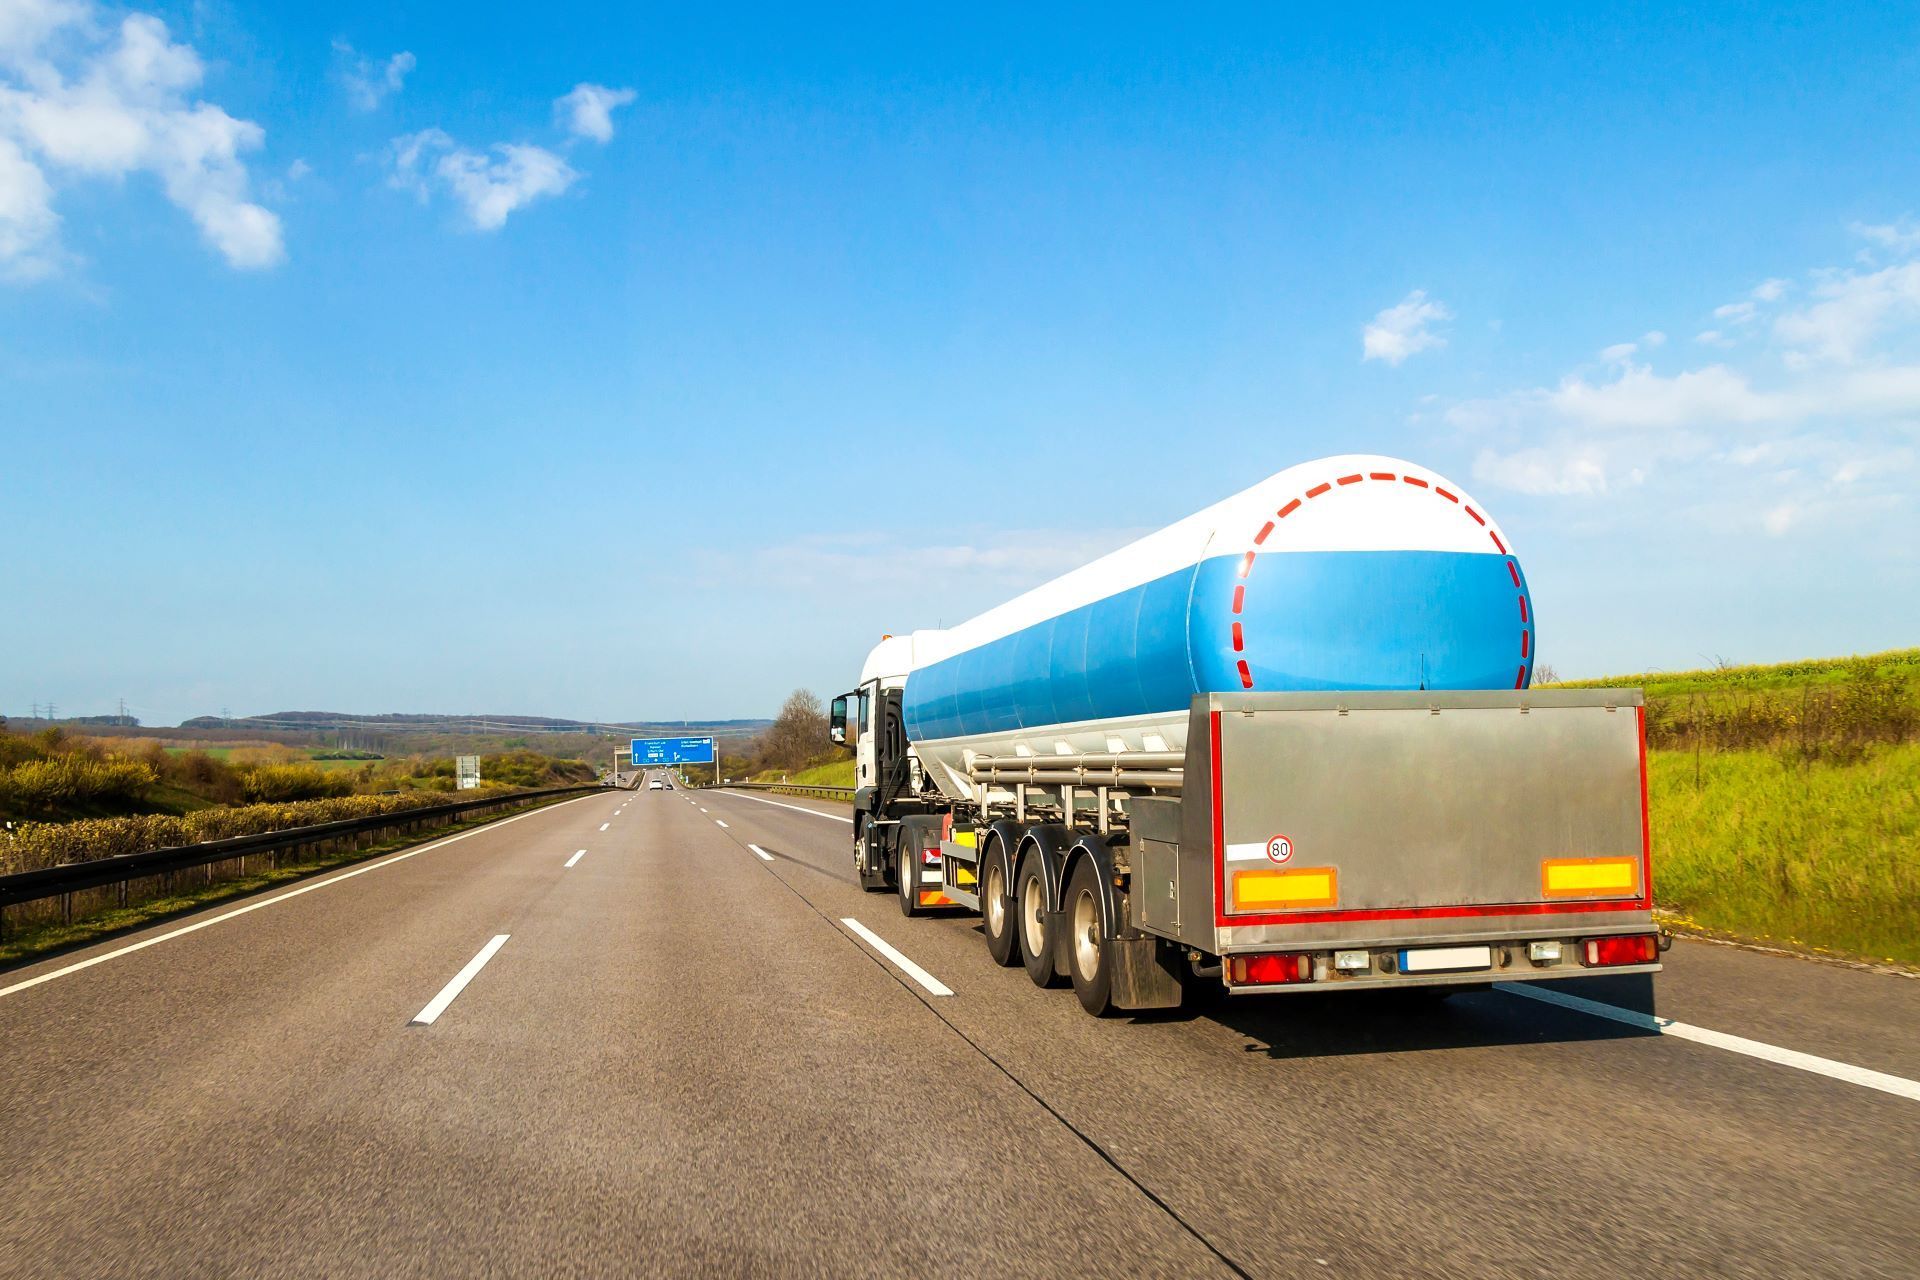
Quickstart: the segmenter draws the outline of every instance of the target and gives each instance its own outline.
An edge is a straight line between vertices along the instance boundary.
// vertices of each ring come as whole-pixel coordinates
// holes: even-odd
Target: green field
[[[1703,752],[1698,759],[1687,751],[1656,751],[1649,756],[1656,900],[1682,924],[1779,946],[1920,967],[1920,743],[1883,747],[1857,762],[1800,764],[1767,751]]]

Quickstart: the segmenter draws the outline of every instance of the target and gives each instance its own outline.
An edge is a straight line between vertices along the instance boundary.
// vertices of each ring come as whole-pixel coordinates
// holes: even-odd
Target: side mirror
[[[835,744],[843,746],[847,743],[846,727],[847,723],[848,696],[842,695],[834,698],[831,703],[829,718],[829,732],[831,739]]]

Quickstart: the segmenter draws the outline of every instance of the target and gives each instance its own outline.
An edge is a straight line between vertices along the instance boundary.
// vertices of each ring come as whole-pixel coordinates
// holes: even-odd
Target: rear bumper
[[[1520,935],[1372,940],[1350,939],[1331,945],[1294,942],[1235,947],[1222,953],[1222,977],[1231,994],[1297,993],[1307,991],[1408,989],[1420,987],[1484,986],[1504,982],[1546,981],[1659,973],[1664,966],[1656,959],[1648,964],[1586,964],[1586,941],[1595,937],[1654,936],[1657,956],[1665,942],[1649,922],[1639,921],[1622,928],[1534,930]],[[1312,976],[1285,983],[1233,982],[1234,957],[1265,954],[1301,957],[1298,972]],[[1485,952],[1458,967],[1409,972],[1409,960],[1434,955],[1435,942],[1450,951]],[[1551,959],[1541,957],[1542,950],[1558,950]]]

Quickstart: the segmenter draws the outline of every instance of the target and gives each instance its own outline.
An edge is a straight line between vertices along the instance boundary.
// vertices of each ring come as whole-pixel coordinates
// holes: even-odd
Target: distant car
[[[674,785],[671,780],[664,782],[664,789],[669,790],[674,790]]]
[[[648,789],[663,789],[664,784],[659,778],[649,779]]]

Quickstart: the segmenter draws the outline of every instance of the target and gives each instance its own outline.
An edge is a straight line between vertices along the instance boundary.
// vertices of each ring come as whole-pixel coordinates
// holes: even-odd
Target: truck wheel
[[[1064,913],[1066,932],[1064,941],[1072,985],[1083,1008],[1095,1017],[1103,1017],[1113,1011],[1111,996],[1112,978],[1111,957],[1107,943],[1112,934],[1112,924],[1105,917],[1099,872],[1092,858],[1083,856],[1077,863],[1069,880]]]
[[[922,916],[927,912],[919,903],[919,877],[922,866],[921,855],[927,824],[922,820],[909,818],[900,824],[895,873],[897,899],[903,916],[910,918]]]
[[[888,887],[882,855],[873,825],[869,822],[861,824],[856,840],[855,865],[857,878],[863,891],[871,893],[885,891]]]
[[[1014,967],[1021,963],[1016,924],[1016,912],[1010,884],[1009,862],[1004,840],[992,839],[980,868],[980,908],[988,953],[995,963],[1003,967]]]
[[[1015,897],[1015,921],[1021,959],[1028,975],[1035,985],[1044,988],[1057,987],[1059,980],[1053,957],[1053,939],[1049,925],[1047,886],[1039,852],[1034,850],[1022,863],[1017,879]]]

